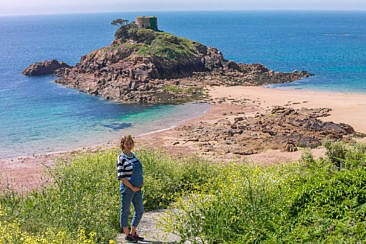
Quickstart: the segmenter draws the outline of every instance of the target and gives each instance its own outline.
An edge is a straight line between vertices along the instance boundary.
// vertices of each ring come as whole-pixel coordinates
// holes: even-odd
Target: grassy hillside
[[[141,56],[146,56],[158,58],[165,61],[164,62],[185,64],[190,62],[196,58],[202,56],[202,51],[206,49],[205,45],[184,38],[178,37],[170,33],[148,29],[139,28],[134,24],[132,23],[125,26],[121,26],[116,32],[115,35],[116,40],[125,48],[132,49],[135,54]]]
[[[165,220],[167,228],[179,234],[183,240],[202,240],[208,243],[228,242],[232,243],[255,242],[313,242],[326,241],[357,242],[366,239],[366,146],[357,144],[328,143],[328,158],[315,161],[309,153],[305,153],[301,162],[281,166],[265,167],[249,166],[245,164],[234,164],[226,165],[210,164],[197,158],[188,159],[183,162],[160,153],[151,151],[142,151],[136,152],[143,163],[146,182],[144,189],[144,205],[147,210],[162,208],[170,206],[180,209]],[[117,151],[109,151],[86,155],[81,155],[68,164],[62,163],[52,171],[54,185],[22,197],[12,192],[4,192],[0,199],[0,243],[50,243],[107,243],[115,238],[118,228],[118,221],[120,202],[119,184],[116,178],[116,163]]]

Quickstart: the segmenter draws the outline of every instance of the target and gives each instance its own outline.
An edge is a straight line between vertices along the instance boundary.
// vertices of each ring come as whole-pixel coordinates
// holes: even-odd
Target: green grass
[[[186,64],[190,62],[201,55],[199,49],[204,47],[203,45],[187,39],[179,37],[169,33],[160,31],[154,31],[149,29],[139,28],[135,24],[130,24],[125,26],[121,26],[116,32],[115,37],[122,41],[122,45],[126,48],[133,48],[137,55],[154,57],[170,64],[173,63]],[[128,40],[134,40],[133,44],[129,43]]]
[[[137,154],[144,166],[145,185],[143,189],[145,209],[150,210],[171,207],[175,209],[165,221],[167,228],[181,236],[182,240],[201,241],[206,243],[285,242],[360,242],[366,238],[366,146],[359,144],[328,143],[326,159],[314,160],[309,152],[304,153],[301,162],[281,166],[263,167],[249,166],[245,164],[212,164],[199,158],[177,159],[155,151],[138,151]],[[66,163],[62,163],[51,171],[53,178],[53,185],[23,196],[10,192],[5,192],[0,198],[0,243],[7,243],[81,243],[107,243],[115,238],[118,228],[120,202],[119,183],[116,178],[116,159],[119,152],[110,151],[81,155]]]
[[[168,33],[159,33],[156,39],[151,43],[149,51],[147,53],[152,56],[155,56],[172,61],[180,60],[179,62],[186,63],[193,58],[198,56],[198,53],[195,47],[190,40],[183,38],[177,37]]]
[[[185,89],[182,88],[178,86],[172,85],[166,85],[163,87],[164,91],[174,93],[181,93],[185,92]]]
[[[184,38],[177,37],[171,34],[163,32],[156,32],[155,36],[153,40],[147,43],[137,51],[137,54],[145,56],[150,56],[159,58],[166,61],[173,62],[177,62],[184,64],[189,62],[193,59],[199,56],[198,51],[192,41]],[[139,32],[142,31],[146,32],[151,30],[140,29]]]

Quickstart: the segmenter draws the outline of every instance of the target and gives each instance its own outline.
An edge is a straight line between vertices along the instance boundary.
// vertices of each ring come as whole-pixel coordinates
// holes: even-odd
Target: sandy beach
[[[309,91],[240,86],[230,87],[219,87],[209,88],[210,98],[206,101],[212,104],[211,109],[201,117],[189,120],[173,128],[153,133],[136,136],[138,148],[149,148],[158,149],[178,156],[197,155],[217,162],[244,161],[251,164],[270,165],[294,161],[299,159],[303,151],[287,152],[272,149],[250,155],[238,155],[226,154],[218,155],[200,150],[196,142],[182,141],[181,135],[187,126],[198,125],[203,122],[214,123],[220,120],[243,114],[250,116],[275,106],[285,106],[293,108],[331,108],[330,116],[321,118],[325,121],[332,121],[338,123],[345,123],[351,125],[357,132],[366,133],[366,123],[364,117],[366,113],[366,94]],[[60,159],[67,159],[81,152],[91,152],[111,148],[118,148],[118,137],[115,141],[89,148],[78,149],[68,152],[58,152],[27,157],[0,159],[1,181],[0,188],[16,189],[21,192],[26,192],[50,181],[45,173],[47,169],[54,166],[56,161]],[[324,149],[320,147],[312,150],[313,155],[318,157],[324,155]]]
[[[284,89],[279,89],[259,87],[244,87],[236,86],[234,87],[215,87],[210,89],[210,93],[213,98],[224,97],[228,97],[236,99],[245,98],[260,102],[262,107],[270,106],[291,104],[291,106],[296,108],[303,107],[312,108],[323,107],[327,107],[332,109],[331,115],[324,120],[340,123],[345,123],[349,124],[357,131],[364,133],[366,133],[366,122],[365,118],[366,114],[366,94],[333,92],[311,91],[302,90]]]
[[[207,155],[207,153],[199,151],[196,143],[187,142],[179,143],[180,133],[181,128],[190,125],[205,122],[213,123],[221,119],[240,114],[244,114],[252,115],[258,112],[263,111],[274,106],[287,106],[293,108],[331,108],[330,116],[321,119],[325,121],[332,121],[338,123],[345,123],[351,125],[357,132],[366,133],[366,123],[364,119],[364,115],[366,111],[366,94],[340,93],[333,92],[305,91],[297,90],[239,86],[225,87],[211,87],[209,91],[211,98],[210,103],[213,103],[212,109],[207,113],[201,117],[187,122],[171,130],[146,136],[139,139],[142,144],[154,148],[158,147],[168,152],[183,155],[192,154],[207,157],[211,160],[218,158],[214,155]],[[267,150],[263,152],[245,156],[235,157],[232,155],[220,155],[219,161],[239,161],[246,160],[248,163],[265,165],[276,164],[294,161],[300,159],[301,155],[304,151],[286,152],[278,150]],[[324,147],[312,149],[313,156],[319,157],[324,155]],[[356,138],[360,141],[365,141],[364,139]]]

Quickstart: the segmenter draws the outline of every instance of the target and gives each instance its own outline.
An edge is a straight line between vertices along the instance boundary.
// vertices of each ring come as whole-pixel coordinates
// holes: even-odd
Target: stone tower
[[[150,29],[157,31],[158,30],[157,17],[153,16],[138,16],[136,19],[136,23],[139,28],[143,28]]]

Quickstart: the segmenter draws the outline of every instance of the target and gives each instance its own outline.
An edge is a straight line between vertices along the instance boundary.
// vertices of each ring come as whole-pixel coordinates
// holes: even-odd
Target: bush
[[[167,219],[168,227],[169,230],[178,232],[182,239],[192,241],[200,239],[204,242],[212,243],[231,242],[253,242],[274,239],[279,225],[282,220],[279,214],[282,210],[285,196],[284,192],[292,190],[290,188],[286,189],[278,190],[283,184],[283,180],[279,179],[277,172],[271,173],[259,167],[250,167],[243,165],[225,166],[212,182],[199,189],[195,193],[182,197],[172,207],[180,210],[173,211],[171,217]]]
[[[315,160],[307,152],[303,157],[302,162],[282,166],[266,167],[249,167],[245,165],[225,166],[220,170],[220,174],[193,193],[188,193],[179,199],[173,206],[170,216],[165,220],[167,230],[176,232],[183,240],[196,241],[207,243],[286,242],[325,242],[339,240],[345,242],[360,242],[366,238],[366,192],[365,149],[361,144],[340,146],[337,142],[328,146],[337,150],[332,150],[332,155],[343,156],[342,162],[346,166],[341,171],[336,168],[332,167],[334,161],[330,159],[324,160]],[[343,154],[338,154],[339,147]]]
[[[179,161],[169,156],[164,155],[156,151],[145,151],[143,150],[139,152],[139,159],[143,162],[145,183],[144,188],[144,205],[145,209],[150,210],[165,208],[178,197],[182,194],[183,191],[188,192],[194,190],[198,185],[203,184],[212,179],[217,172],[214,166],[197,158],[189,158]]]
[[[56,231],[49,228],[42,234],[31,234],[22,230],[19,224],[15,222],[10,222],[5,220],[8,216],[3,210],[0,205],[0,243],[29,243],[27,244],[51,243],[97,243],[95,238],[96,234],[95,232],[90,233],[89,236],[86,235],[85,230],[80,228],[77,232],[76,238],[73,238],[70,234],[63,231],[58,230]]]
[[[302,240],[309,241],[319,239],[324,240],[335,239],[354,242],[366,239],[366,231],[359,231],[366,228],[366,171],[363,169],[355,169],[353,170],[346,170],[335,172],[329,174],[317,175],[307,182],[302,188],[297,191],[296,196],[289,210],[291,217],[293,228],[291,235],[298,235]]]
[[[42,238],[50,242],[58,235],[65,235],[66,240],[74,240],[65,242],[81,242],[82,238],[100,243],[107,242],[114,239],[119,228],[119,217],[120,199],[119,184],[116,171],[116,161],[118,152],[113,150],[98,153],[79,155],[70,162],[62,162],[54,169],[50,171],[54,184],[38,191],[32,192],[28,195],[22,196],[12,192],[0,196],[0,208],[2,214],[0,218],[1,228],[5,222],[5,229],[14,228],[14,234],[8,234],[5,236],[19,240],[25,236],[32,238]],[[198,159],[187,159],[191,162],[182,162],[155,151],[141,151],[136,153],[144,165],[145,185],[143,189],[145,210],[149,210],[167,207],[184,190],[188,191],[194,188],[195,184],[204,182],[211,178],[215,172],[210,170],[211,166],[207,163],[200,164]],[[200,169],[199,174],[194,170]]]
[[[324,143],[325,148],[327,149],[326,154],[330,163],[339,169],[345,168],[348,169],[366,166],[366,144],[358,143],[346,143],[341,141],[335,142],[328,141]]]
[[[92,154],[80,156],[74,159],[71,164],[62,163],[55,169],[51,171],[54,184],[38,191],[35,191],[26,196],[14,195],[0,198],[0,202],[8,212],[9,218],[18,223],[23,231],[38,235],[42,235],[50,229],[56,232],[59,230],[69,234],[72,238],[78,239],[78,229],[84,229],[87,236],[95,232],[95,239],[99,242],[105,242],[115,238],[118,221],[119,197],[116,176],[116,153],[111,151],[109,152]]]
[[[248,166],[244,164],[232,165],[211,164],[198,158],[177,159],[155,151],[140,150],[137,154],[144,166],[145,185],[143,189],[145,209],[150,210],[171,206],[171,214],[165,219],[168,230],[176,232],[185,241],[214,243],[277,242],[361,242],[366,239],[366,155],[365,144],[328,144],[329,151],[327,159],[314,160],[310,153],[305,153],[301,162],[285,165],[268,167]],[[119,152],[110,151],[81,155],[75,158],[69,163],[62,163],[52,171],[54,184],[24,196],[9,192],[0,196],[0,243],[98,243],[113,242],[119,227],[118,223],[120,203],[119,183],[116,178],[116,159]],[[341,158],[342,168],[334,168],[334,161]]]

